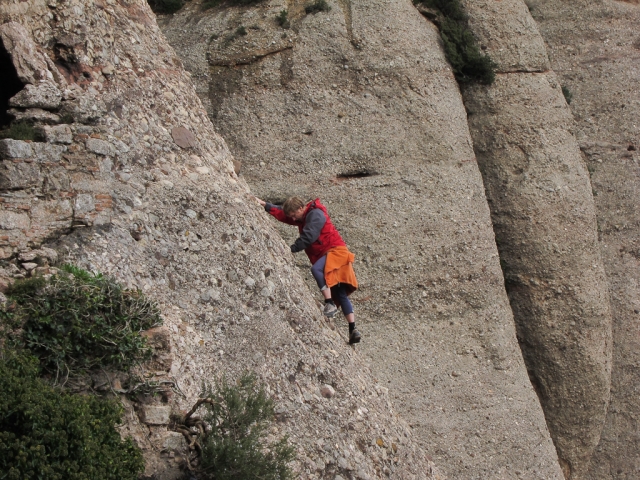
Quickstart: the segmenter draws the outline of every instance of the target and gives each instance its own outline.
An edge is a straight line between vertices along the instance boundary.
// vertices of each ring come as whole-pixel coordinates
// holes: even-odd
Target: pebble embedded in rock
[[[332,386],[328,385],[323,385],[320,390],[321,395],[325,398],[331,398],[335,396],[335,390]]]
[[[187,128],[183,127],[174,127],[171,131],[172,138],[176,144],[182,148],[191,148],[197,145],[197,140],[194,134],[190,132]]]

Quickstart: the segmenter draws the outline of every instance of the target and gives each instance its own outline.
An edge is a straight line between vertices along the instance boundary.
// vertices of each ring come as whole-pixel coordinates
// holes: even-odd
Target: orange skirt
[[[358,284],[353,267],[353,263],[355,259],[355,255],[349,251],[347,247],[343,246],[339,246],[331,249],[327,252],[327,257],[324,271],[326,284],[330,288],[338,284],[344,284],[348,296],[358,288]]]

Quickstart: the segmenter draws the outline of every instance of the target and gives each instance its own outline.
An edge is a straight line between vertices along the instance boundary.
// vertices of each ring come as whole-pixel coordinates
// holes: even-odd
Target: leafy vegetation
[[[562,86],[561,89],[567,103],[567,104],[571,104],[572,98],[573,100],[573,95],[569,88],[566,86]]]
[[[74,123],[74,118],[72,114],[68,113],[64,113],[64,114],[60,116],[60,123],[63,124],[70,124]]]
[[[192,443],[198,446],[199,458],[194,460],[199,478],[206,480],[284,480],[293,479],[293,474],[287,464],[294,458],[294,449],[288,443],[288,439],[284,438],[277,442],[269,444],[266,439],[267,431],[274,417],[274,404],[262,387],[258,387],[255,375],[245,373],[236,384],[231,384],[223,379],[213,388],[205,386],[201,398],[187,415],[177,429],[195,436]],[[202,406],[206,409],[203,419],[191,416]]]
[[[204,0],[202,4],[202,10],[207,10],[215,7],[219,5],[220,4],[220,0]]]
[[[318,12],[328,12],[332,9],[325,0],[316,0],[315,2],[305,7],[305,12],[308,14],[314,14]]]
[[[42,135],[30,122],[23,120],[24,121],[13,122],[6,128],[0,131],[0,139],[7,138],[18,140],[25,140],[38,141],[42,140]]]
[[[420,4],[437,12],[438,21],[436,23],[439,27],[445,53],[457,79],[462,84],[477,83],[486,84],[492,84],[495,80],[496,65],[490,57],[481,53],[476,40],[468,25],[468,18],[459,0],[414,0],[415,5]]]
[[[176,12],[181,9],[184,4],[182,0],[147,0],[153,12],[157,14],[171,14]]]
[[[276,19],[278,23],[282,28],[286,29],[290,28],[290,21],[288,18],[288,11],[283,9],[280,12],[276,17]]]
[[[223,4],[230,6],[245,6],[252,5],[264,2],[266,0],[205,0],[202,5],[202,8],[205,10],[216,7]]]
[[[42,369],[59,377],[80,374],[96,368],[107,368],[125,371],[138,362],[148,359],[152,353],[140,331],[148,329],[161,323],[158,306],[146,299],[139,291],[126,290],[112,278],[99,274],[95,275],[71,265],[64,265],[60,274],[52,276],[49,280],[39,277],[15,282],[8,291],[9,306],[0,311],[0,317],[5,329],[11,330],[10,345],[26,349],[39,359]]]
[[[4,349],[0,357],[0,478],[8,480],[38,479],[57,480],[135,480],[144,469],[142,454],[130,439],[122,440],[115,427],[121,420],[122,408],[116,401],[97,397],[70,394],[49,385],[38,377],[38,359],[10,349]]]

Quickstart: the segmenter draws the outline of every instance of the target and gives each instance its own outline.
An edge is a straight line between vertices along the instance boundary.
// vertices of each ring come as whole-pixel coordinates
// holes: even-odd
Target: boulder
[[[48,110],[56,110],[61,106],[62,94],[56,84],[50,81],[42,81],[35,84],[29,84],[22,90],[9,100],[9,105],[13,107],[26,108],[36,108]]]

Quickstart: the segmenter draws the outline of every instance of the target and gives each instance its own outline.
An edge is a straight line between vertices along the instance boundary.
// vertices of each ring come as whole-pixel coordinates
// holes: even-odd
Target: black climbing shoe
[[[361,339],[361,335],[359,331],[354,329],[351,333],[349,337],[349,344],[354,344],[359,343]]]

